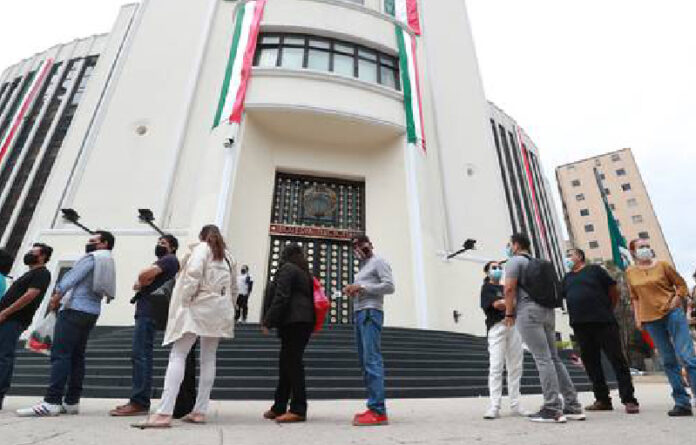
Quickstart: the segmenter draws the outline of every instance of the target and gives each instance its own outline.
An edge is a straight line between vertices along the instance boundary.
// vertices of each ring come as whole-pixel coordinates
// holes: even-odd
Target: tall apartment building
[[[631,149],[626,148],[621,150],[582,160],[557,167],[556,174],[571,245],[584,249],[588,258],[595,261],[612,259],[612,253],[605,211],[600,190],[594,171],[598,172],[600,181],[607,195],[610,206],[627,242],[636,238],[649,239],[658,259],[674,262]]]

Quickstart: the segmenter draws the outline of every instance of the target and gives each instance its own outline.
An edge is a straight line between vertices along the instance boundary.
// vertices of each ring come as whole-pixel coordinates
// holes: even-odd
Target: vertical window
[[[501,176],[504,187],[508,211],[512,227],[512,232],[517,233],[518,229],[513,208],[513,203],[511,197],[509,186],[508,178],[507,176],[499,139],[496,129],[495,121],[491,119],[490,121],[496,149]]]

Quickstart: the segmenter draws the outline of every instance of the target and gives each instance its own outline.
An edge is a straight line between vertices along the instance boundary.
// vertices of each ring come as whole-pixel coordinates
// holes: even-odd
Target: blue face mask
[[[497,269],[493,270],[490,270],[488,276],[489,274],[489,278],[493,281],[498,282],[501,280],[503,273],[502,269]]]
[[[572,259],[568,258],[565,258],[564,262],[566,267],[568,271],[572,271],[575,265],[575,263]]]
[[[505,257],[508,258],[512,258],[514,255],[514,253],[511,246],[509,244],[505,249]]]

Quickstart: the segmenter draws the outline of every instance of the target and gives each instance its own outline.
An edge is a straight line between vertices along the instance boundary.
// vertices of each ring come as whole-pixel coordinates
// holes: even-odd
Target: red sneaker
[[[363,413],[355,415],[353,422],[353,426],[367,426],[388,425],[388,418],[386,414],[379,414],[371,410],[368,410]]]

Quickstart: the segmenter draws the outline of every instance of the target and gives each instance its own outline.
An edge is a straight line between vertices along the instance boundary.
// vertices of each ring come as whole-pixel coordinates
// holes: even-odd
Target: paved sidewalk
[[[658,438],[660,443],[686,443],[696,435],[696,418],[667,418],[666,411],[672,406],[668,386],[660,383],[641,383],[636,390],[644,411],[638,416],[625,415],[619,404],[614,412],[590,414],[586,422],[570,422],[564,425],[534,424],[525,419],[505,417],[494,421],[483,420],[482,415],[487,405],[487,399],[389,400],[391,425],[385,427],[357,428],[350,426],[352,415],[363,407],[360,401],[310,401],[310,417],[308,423],[282,426],[261,419],[261,414],[270,404],[262,402],[215,402],[211,404],[210,423],[206,425],[190,425],[177,422],[172,429],[142,431],[130,428],[129,424],[142,418],[111,418],[105,413],[121,400],[87,399],[82,402],[82,415],[37,419],[16,418],[13,410],[34,403],[38,398],[8,397],[4,411],[0,411],[0,445],[46,444],[51,445],[114,445],[118,444],[181,445],[216,444],[245,445],[296,444],[300,445],[327,444],[333,445],[364,444],[458,444],[603,445],[608,444],[653,445]],[[525,397],[525,406],[529,409],[537,407],[541,400],[539,395]],[[583,403],[591,403],[592,395],[585,393],[580,396]]]

